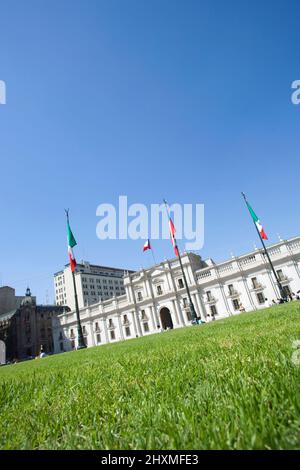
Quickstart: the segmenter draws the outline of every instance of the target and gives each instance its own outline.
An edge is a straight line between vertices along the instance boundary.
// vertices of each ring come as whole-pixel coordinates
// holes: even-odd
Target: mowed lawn
[[[300,447],[300,366],[292,363],[293,341],[300,340],[300,301],[252,313],[247,313],[207,324],[162,333],[132,340],[54,356],[0,368],[0,449],[279,449]]]

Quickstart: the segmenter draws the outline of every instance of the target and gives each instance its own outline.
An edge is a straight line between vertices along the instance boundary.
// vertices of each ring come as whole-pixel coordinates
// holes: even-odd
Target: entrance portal
[[[173,324],[171,314],[168,308],[165,307],[160,310],[160,312],[161,324],[163,329],[165,330],[169,328],[172,329],[173,329]]]

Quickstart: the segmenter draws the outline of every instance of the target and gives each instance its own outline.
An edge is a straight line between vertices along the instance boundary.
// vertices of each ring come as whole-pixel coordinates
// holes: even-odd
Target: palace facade
[[[170,328],[178,328],[190,325],[192,320],[183,278],[178,259],[172,259],[134,273],[128,273],[124,278],[125,294],[80,309],[80,316],[85,340],[88,347],[137,337],[155,333]],[[183,253],[182,261],[193,303],[199,317],[205,322],[267,307],[275,303],[280,296],[274,277],[263,250],[256,250],[250,253],[230,259],[221,263],[216,263],[211,259],[205,260],[193,253]],[[297,294],[300,289],[300,236],[274,244],[267,249],[282,285],[287,295]],[[77,348],[77,327],[75,310],[53,317],[54,351],[57,353]]]

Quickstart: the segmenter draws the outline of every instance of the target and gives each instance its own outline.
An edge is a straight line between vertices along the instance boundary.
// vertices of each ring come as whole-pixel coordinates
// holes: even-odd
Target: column
[[[102,318],[101,320],[103,324],[103,329],[105,334],[106,342],[107,343],[109,343],[109,339],[107,327],[106,322],[106,318]]]
[[[136,337],[140,336],[138,331],[137,326],[135,315],[135,311],[132,311],[131,314],[134,328],[135,334]]]
[[[157,330],[157,325],[160,325],[160,322],[158,316],[156,307],[154,302],[154,306],[150,306],[150,308],[152,312],[152,316],[154,317],[155,323],[155,330]]]
[[[180,322],[182,326],[186,326],[186,320],[184,314],[181,309],[180,303],[179,302],[177,298],[175,301],[176,309],[177,307],[178,316],[180,320]]]
[[[157,324],[156,324],[153,312],[151,305],[149,308],[148,306],[148,311],[150,312],[150,316],[154,332],[155,330],[156,332],[156,328]]]
[[[119,314],[118,313],[117,318],[118,323],[120,334],[121,341],[122,340],[124,340],[124,336],[123,329],[121,322],[121,317],[120,319],[121,315]]]
[[[175,300],[172,300],[173,309],[174,317],[174,318],[176,322],[176,326],[180,326],[180,322],[177,309],[176,307]]]
[[[200,317],[200,319],[202,318],[202,314],[201,309],[199,306],[198,300],[196,294],[191,294],[196,311],[197,312],[199,317]]]
[[[89,329],[91,336],[91,340],[92,346],[95,346],[95,340],[93,326],[93,322],[91,321],[87,322],[89,323]]]

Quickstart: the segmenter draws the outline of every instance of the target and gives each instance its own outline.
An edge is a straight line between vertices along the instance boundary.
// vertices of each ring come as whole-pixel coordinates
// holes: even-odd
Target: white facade
[[[86,342],[88,347],[150,334],[169,328],[177,328],[191,325],[191,319],[187,301],[187,296],[178,259],[173,259],[161,263],[151,268],[127,275],[124,279],[125,295],[121,296],[80,309],[80,316]],[[268,307],[279,298],[279,293],[270,267],[261,249],[238,257],[233,257],[228,261],[217,264],[210,260],[203,261],[200,256],[192,253],[182,254],[182,260],[193,303],[197,313],[203,321],[222,318],[246,311],[250,311]],[[268,247],[268,251],[285,291],[296,294],[300,289],[300,236]],[[72,311],[58,316],[53,325],[55,352],[67,351],[77,346],[77,334],[76,313]]]
[[[93,265],[86,261],[76,265],[75,278],[79,308],[85,307],[91,304],[117,296],[125,294],[124,283],[124,270],[120,269]],[[72,274],[69,263],[63,271],[54,274],[55,301],[56,305],[64,305],[70,307],[71,311],[75,309],[74,290]]]

